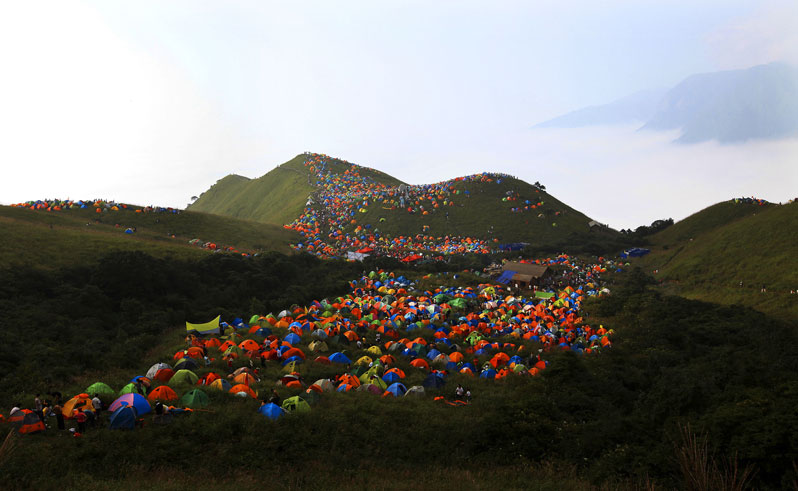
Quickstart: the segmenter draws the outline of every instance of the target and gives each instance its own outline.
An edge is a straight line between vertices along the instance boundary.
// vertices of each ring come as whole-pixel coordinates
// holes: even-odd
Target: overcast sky
[[[632,227],[666,217],[680,218],[716,202],[744,194],[782,202],[798,194],[798,140],[720,146],[714,143],[685,146],[671,144],[674,134],[636,133],[633,127],[533,131],[533,124],[587,105],[604,103],[643,89],[672,86],[693,73],[748,67],[773,61],[798,62],[798,1],[702,1],[455,1],[359,2],[77,1],[17,2],[4,6],[0,27],[0,157],[0,204],[54,197],[80,199],[101,197],[127,202],[181,207],[229,172],[256,178],[307,149],[383,170],[410,183],[432,182],[479,171],[505,171],[531,182],[540,181],[560,200],[615,228]]]

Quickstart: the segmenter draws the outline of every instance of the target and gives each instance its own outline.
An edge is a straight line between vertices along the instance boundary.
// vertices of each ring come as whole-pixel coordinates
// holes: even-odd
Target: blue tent
[[[294,333],[291,333],[286,336],[285,335],[284,341],[287,342],[292,345],[298,344],[301,340],[300,336]]]
[[[402,379],[401,378],[396,372],[390,371],[391,372],[386,372],[381,379],[387,383],[392,383],[397,382]]]
[[[434,373],[430,373],[425,379],[422,384],[426,388],[439,388],[446,384],[444,378]]]
[[[261,406],[257,411],[258,413],[263,415],[267,417],[272,420],[276,420],[285,414],[285,411],[279,406],[273,403],[268,403]]]
[[[490,369],[481,372],[479,376],[480,376],[480,378],[494,379],[497,373],[496,370]]]
[[[402,396],[406,393],[407,389],[403,384],[397,382],[390,385],[386,390],[388,392],[392,394],[396,397]]]
[[[254,334],[262,337],[266,337],[272,334],[272,332],[269,328],[265,327],[260,327]]]
[[[342,353],[340,352],[336,352],[329,356],[329,360],[334,363],[347,364],[351,364],[351,360]]]
[[[428,359],[433,360],[439,355],[442,354],[438,350],[433,348],[433,349],[428,352],[426,356]]]
[[[134,406],[124,405],[115,410],[110,417],[109,429],[134,429],[138,415],[138,412]]]

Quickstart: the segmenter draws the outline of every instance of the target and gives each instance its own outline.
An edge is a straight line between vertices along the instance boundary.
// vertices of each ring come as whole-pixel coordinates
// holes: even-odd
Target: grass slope
[[[0,205],[0,225],[3,231],[3,242],[8,246],[0,249],[0,267],[31,266],[50,268],[81,265],[94,261],[99,255],[113,251],[142,251],[157,257],[198,258],[209,253],[187,243],[193,238],[214,242],[221,246],[232,246],[243,252],[253,252],[261,250],[291,251],[287,244],[296,239],[296,234],[277,226],[193,212],[169,213],[135,213],[134,207],[98,215],[93,208],[64,210],[56,212],[37,211]],[[136,234],[124,234],[126,227],[136,227]]]
[[[575,234],[587,236],[589,218],[580,212],[569,207],[543,191],[539,191],[528,183],[514,178],[505,178],[500,182],[458,182],[454,187],[462,193],[447,197],[454,202],[454,206],[434,208],[428,200],[419,203],[431,212],[426,216],[421,213],[411,214],[404,209],[388,209],[381,203],[373,203],[355,217],[357,222],[345,230],[350,233],[359,225],[369,225],[390,236],[412,236],[422,233],[434,236],[456,235],[495,240],[499,243],[521,241],[533,243],[552,242]],[[233,175],[225,177],[203,194],[188,209],[276,224],[289,223],[302,214],[307,197],[316,190],[314,179],[310,185],[304,155],[300,155],[255,180]],[[357,166],[360,175],[389,186],[400,186],[403,182],[389,175],[371,168]],[[331,173],[342,174],[350,169],[352,164],[339,159],[327,158],[327,168]],[[511,208],[524,206],[526,200],[535,203],[543,200],[544,206],[520,213],[510,212]],[[509,192],[514,192],[515,201],[501,201]]]
[[[188,209],[192,211],[205,212],[278,225],[289,223],[302,213],[308,197],[313,190],[310,184],[307,170],[304,166],[304,155],[300,155],[256,179],[250,179],[235,175],[230,175],[222,179],[199,197]]]
[[[505,178],[500,182],[457,182],[453,188],[461,193],[448,196],[455,205],[433,208],[428,200],[420,203],[431,213],[424,215],[420,213],[410,214],[404,208],[387,209],[378,203],[369,205],[366,213],[357,213],[357,223],[378,228],[380,232],[391,235],[415,235],[421,233],[434,236],[456,235],[490,239],[495,239],[500,243],[521,241],[533,243],[548,242],[573,234],[588,234],[590,218],[559,201],[544,191],[540,191],[524,181],[512,178]],[[526,199],[533,203],[544,202],[543,206],[523,212],[511,212],[512,208],[523,207]],[[512,191],[517,198],[513,201],[501,201]],[[424,225],[430,227],[424,232]]]
[[[798,211],[798,204],[761,206],[727,202],[712,206],[653,236],[652,254],[641,261],[649,269],[659,269],[658,276],[668,288],[687,297],[727,304],[743,304],[768,313],[787,316],[798,320],[798,299],[788,291],[798,288],[798,258],[796,254]],[[762,285],[767,285],[767,293],[759,292]]]

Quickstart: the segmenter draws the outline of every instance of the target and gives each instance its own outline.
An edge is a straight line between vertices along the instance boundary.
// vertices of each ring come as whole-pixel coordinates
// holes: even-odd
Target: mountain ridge
[[[754,139],[771,139],[798,136],[798,69],[785,63],[776,62],[743,69],[694,74],[667,90],[656,104],[651,105],[657,91],[636,93],[608,104],[583,108],[537,124],[534,128],[574,128],[595,125],[642,122],[640,129],[657,131],[680,130],[682,134],[673,142],[687,144],[715,140],[723,144],[743,142]]]

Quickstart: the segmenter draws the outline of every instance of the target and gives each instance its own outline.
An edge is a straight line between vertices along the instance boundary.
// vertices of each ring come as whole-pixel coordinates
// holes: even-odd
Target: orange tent
[[[428,370],[429,370],[429,365],[426,360],[425,360],[421,358],[416,358],[410,362],[410,365],[417,368],[422,368]]]
[[[232,380],[237,384],[243,384],[248,386],[252,384],[257,382],[256,378],[250,374],[245,372],[237,375]]]
[[[232,394],[237,394],[242,392],[255,399],[257,399],[257,392],[252,389],[248,386],[243,384],[237,384],[231,388],[228,392]]]
[[[67,418],[71,418],[75,410],[83,411],[88,410],[95,411],[88,393],[83,393],[75,396],[65,403],[62,409],[62,414]]]
[[[174,390],[164,384],[154,389],[147,397],[150,402],[154,402],[156,400],[166,401],[170,401],[177,400],[178,397]]]
[[[250,351],[257,350],[261,347],[258,343],[251,339],[246,339],[239,344],[238,347],[246,351]]]

